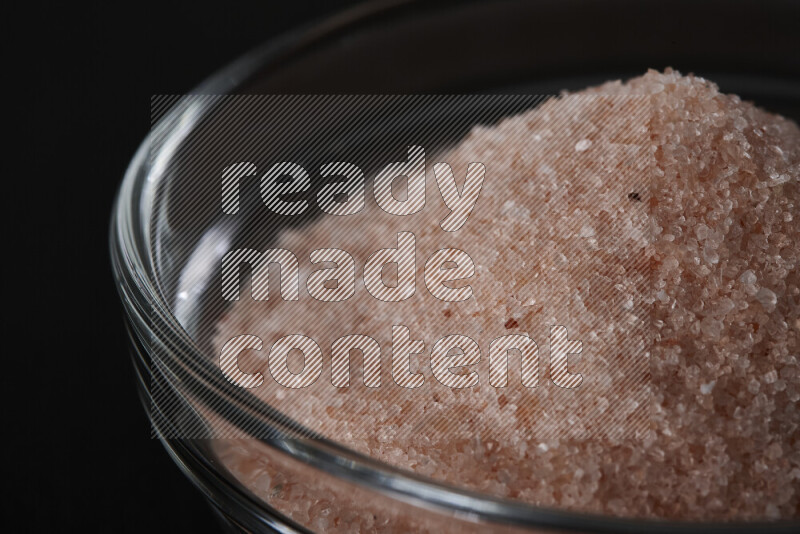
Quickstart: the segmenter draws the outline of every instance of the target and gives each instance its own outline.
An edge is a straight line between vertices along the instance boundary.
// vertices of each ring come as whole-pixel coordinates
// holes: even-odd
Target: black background
[[[4,86],[14,91],[6,110],[22,115],[17,136],[22,141],[4,156],[6,223],[6,260],[3,357],[8,365],[2,375],[3,402],[3,490],[0,530],[15,532],[218,532],[219,528],[203,498],[173,464],[159,442],[150,438],[150,427],[136,394],[133,370],[126,347],[122,311],[111,274],[107,237],[112,200],[128,162],[150,125],[150,95],[185,93],[218,69],[265,40],[318,19],[353,2],[331,1],[259,1],[215,3],[182,0],[170,2],[30,2],[25,8],[5,7],[4,28],[21,30],[4,48],[15,66],[8,68]],[[13,171],[6,165],[13,160],[20,166]]]

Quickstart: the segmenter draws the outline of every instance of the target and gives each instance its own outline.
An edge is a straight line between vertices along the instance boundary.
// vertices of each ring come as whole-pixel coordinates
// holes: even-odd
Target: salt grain
[[[741,274],[739,279],[743,284],[748,285],[754,285],[757,279],[755,273],[751,270],[747,269]]]
[[[777,296],[771,289],[761,287],[756,294],[756,299],[759,301],[766,311],[771,311],[775,308],[777,301]]]
[[[707,395],[710,394],[714,387],[715,383],[715,381],[714,381],[701,385],[700,390],[703,395]]]

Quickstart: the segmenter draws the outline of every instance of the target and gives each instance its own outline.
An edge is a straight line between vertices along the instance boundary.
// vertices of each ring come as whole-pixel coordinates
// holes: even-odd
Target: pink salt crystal
[[[703,319],[701,323],[701,332],[705,335],[713,339],[717,339],[722,331],[723,327],[722,322],[710,316]]]
[[[718,302],[716,307],[714,311],[715,315],[721,316],[725,316],[736,308],[734,301],[726,297],[722,297]]]
[[[778,374],[776,370],[772,369],[767,373],[763,375],[763,380],[766,384],[770,384],[774,383],[777,379],[778,378]]]
[[[584,139],[578,142],[577,142],[575,146],[575,150],[578,152],[582,152],[589,149],[592,145],[592,141],[588,139]]]
[[[776,460],[782,456],[782,446],[778,443],[772,443],[765,451],[765,456],[772,460]]]
[[[755,394],[759,392],[760,388],[760,383],[754,378],[750,378],[747,384],[747,389],[751,394]]]
[[[765,310],[770,311],[774,309],[777,302],[777,296],[771,289],[761,287],[756,294],[756,299],[761,303]]]
[[[800,130],[795,123],[720,92],[713,83],[669,70],[585,90],[584,95],[649,95],[652,112],[648,125],[654,164],[646,190],[653,232],[652,294],[636,296],[651,303],[655,340],[650,353],[652,434],[641,441],[532,439],[522,427],[509,438],[484,446],[474,428],[457,422],[438,428],[435,416],[445,405],[473,398],[433,388],[401,401],[365,394],[354,388],[335,396],[358,408],[354,421],[335,422],[354,431],[335,435],[345,445],[381,460],[451,484],[544,506],[615,515],[706,520],[776,519],[797,517],[800,510],[800,453],[798,363],[800,324],[797,314],[800,225],[793,224],[800,204]],[[561,231],[590,241],[612,221],[625,221],[634,202],[593,196],[582,213],[566,212],[563,180],[584,181],[596,192],[618,176],[593,181],[603,165],[626,172],[627,157],[601,136],[588,139],[585,131],[563,127],[579,115],[583,124],[612,128],[608,109],[598,109],[588,100],[555,100],[491,128],[476,128],[462,144],[440,159],[460,169],[473,160],[485,162],[497,187],[485,189],[479,202],[499,218],[469,221],[463,229],[468,249],[487,246],[477,272],[486,288],[466,315],[453,310],[453,319],[493,327],[513,318],[521,331],[554,315],[530,316],[546,302],[547,288],[569,261],[558,253],[537,268],[509,269],[533,260],[532,247],[540,250]],[[266,462],[255,443],[231,440],[214,442],[222,463],[259,496],[288,515],[334,532],[444,530],[375,508],[344,491],[323,490],[313,474],[293,473],[293,483],[274,496],[277,481],[288,476],[287,465]],[[409,302],[384,313],[356,297],[359,313],[341,314],[306,299],[293,303],[292,313],[271,313],[261,304],[242,299],[219,324],[218,346],[243,331],[271,340],[293,328],[288,317],[315,317],[308,331],[345,330],[382,336],[397,315],[414,323],[412,330],[425,333],[431,312]],[[305,241],[362,252],[364,241],[381,242],[396,229],[395,221],[363,216],[344,223],[336,235],[324,223],[286,233],[281,240],[289,250]],[[526,406],[510,392],[488,388],[473,407],[476,424],[513,423]],[[330,385],[302,399],[317,414],[331,405]],[[408,432],[406,414],[430,414],[430,433]],[[628,411],[636,408],[620,392],[608,391],[602,397]],[[564,137],[566,151],[540,150],[555,132]],[[588,294],[581,297],[582,313],[594,313],[602,302]],[[308,505],[323,499],[330,502],[330,522]],[[420,227],[418,238],[421,246],[435,246],[434,232]],[[626,279],[629,267],[611,258],[606,268]],[[590,147],[598,156],[594,169],[579,167]],[[373,439],[356,439],[355,426],[371,427]],[[617,310],[632,302],[620,284]],[[431,215],[420,223],[435,230],[439,219]],[[628,133],[621,127],[607,133],[623,140]],[[611,117],[625,119],[625,110],[611,107]],[[280,408],[290,401],[265,397]],[[310,415],[306,425],[324,424]],[[262,478],[266,469],[275,473],[273,479]]]
[[[756,280],[756,275],[752,270],[748,269],[741,274],[739,279],[743,284],[747,285],[751,285],[755,284]]]

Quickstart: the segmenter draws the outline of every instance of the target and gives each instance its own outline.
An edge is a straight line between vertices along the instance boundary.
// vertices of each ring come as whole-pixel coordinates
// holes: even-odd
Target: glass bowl
[[[221,309],[207,304],[211,273],[198,268],[193,259],[201,249],[212,255],[220,242],[229,243],[236,230],[211,218],[199,220],[187,211],[186,199],[172,193],[175,179],[170,170],[178,149],[203,122],[213,117],[213,101],[200,98],[155,99],[153,128],[133,159],[119,191],[110,226],[112,264],[126,314],[134,362],[143,401],[155,433],[177,464],[206,497],[232,532],[324,532],[327,520],[320,508],[289,514],[277,504],[259,499],[224,468],[207,439],[190,437],[207,429],[208,415],[194,409],[185,396],[200,392],[224,408],[214,416],[251,434],[272,436],[250,443],[283,480],[314,481],[329,499],[362,503],[358,514],[374,508],[374,530],[380,530],[382,517],[410,519],[409,528],[449,531],[696,532],[795,532],[800,524],[783,522],[710,524],[636,519],[584,514],[537,507],[453,487],[381,463],[327,440],[299,438],[300,427],[278,412],[252,412],[254,399],[225,385],[208,353],[210,340],[197,335],[218,319]],[[800,115],[800,89],[797,60],[790,51],[797,48],[795,7],[789,2],[761,1],[755,7],[739,2],[695,2],[679,0],[666,3],[510,0],[493,2],[435,0],[372,2],[282,37],[246,55],[199,86],[193,95],[268,94],[547,94],[640,74],[647,69],[670,66],[717,81],[722,88],[796,120]],[[178,430],[175,426],[174,410],[184,410]]]

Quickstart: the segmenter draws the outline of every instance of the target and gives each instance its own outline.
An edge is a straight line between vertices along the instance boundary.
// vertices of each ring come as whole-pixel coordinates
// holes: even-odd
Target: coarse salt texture
[[[396,233],[410,227],[417,237],[418,264],[443,245],[468,250],[476,265],[475,296],[469,303],[424,308],[413,299],[380,307],[361,285],[348,303],[321,303],[302,294],[298,302],[255,302],[245,297],[219,322],[216,346],[243,332],[262,337],[266,348],[282,335],[300,333],[317,340],[325,355],[327,373],[301,394],[267,386],[254,392],[268,402],[345,445],[393,465],[458,486],[542,506],[608,515],[708,521],[791,518],[800,516],[800,299],[798,203],[800,199],[800,130],[793,122],[718,91],[713,82],[667,70],[557,98],[493,127],[478,127],[457,147],[435,160],[451,162],[456,173],[472,161],[487,162],[486,184],[472,217],[458,233],[448,236],[437,225],[447,212],[435,207],[436,191],[429,189],[430,207],[399,225],[396,217],[351,216],[334,225],[321,222],[285,233],[278,244],[304,258],[315,248],[336,247],[349,251],[361,267],[371,251],[390,246]],[[330,382],[330,343],[340,335],[361,333],[377,339],[388,356],[392,324],[408,325],[413,339],[424,339],[427,352],[442,333],[487,332],[479,341],[485,358],[489,340],[508,332],[529,332],[538,341],[542,326],[565,317],[576,324],[577,338],[605,344],[599,354],[585,354],[576,364],[591,365],[590,358],[611,360],[616,336],[637,336],[647,325],[650,381],[647,400],[647,431],[639,435],[588,439],[523,432],[525,425],[558,404],[525,404],[522,389],[480,386],[469,393],[435,384],[402,393],[390,387],[387,358],[380,390],[363,387],[360,357],[351,361],[350,388],[335,389]],[[348,489],[248,439],[214,440],[222,465],[266,503],[305,525],[325,532],[366,532],[447,531],[450,527],[422,514],[411,516],[363,490]],[[590,408],[598,414],[626,400],[625,392],[610,387],[595,394]],[[577,272],[559,250],[572,242],[584,243],[579,251],[592,268]],[[602,272],[610,288],[602,299],[581,289]],[[637,119],[624,96],[647,98],[648,115]],[[264,358],[241,356],[241,369],[267,371]],[[470,418],[436,417],[454,406],[469,409]],[[488,431],[500,425],[508,430],[491,440]],[[626,238],[608,242],[608,227]],[[563,298],[555,308],[551,296],[558,290]],[[647,169],[630,163],[649,160]]]

